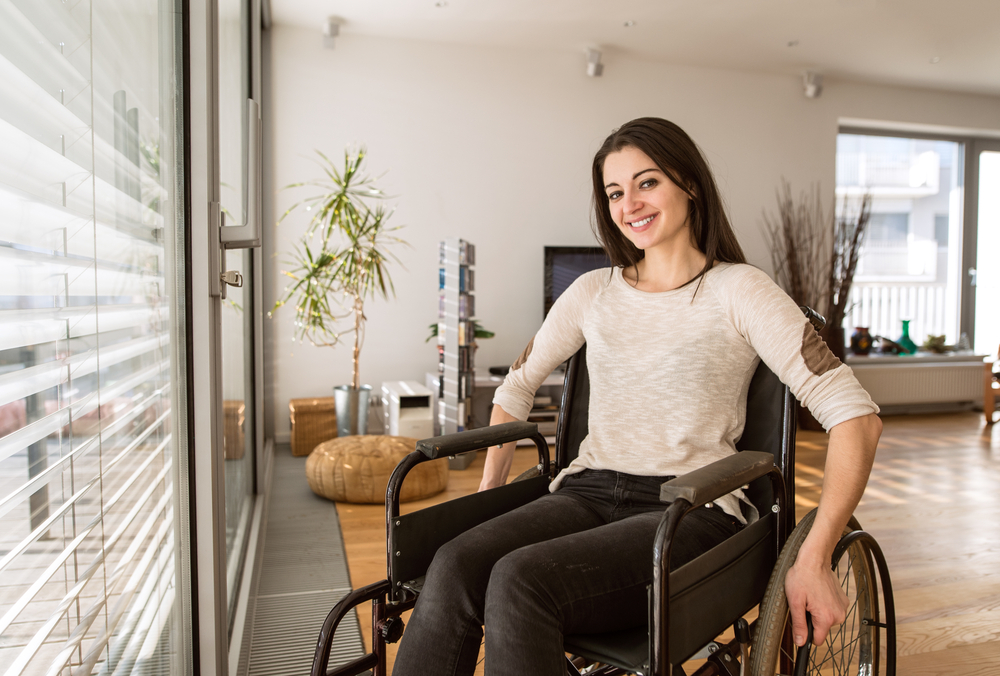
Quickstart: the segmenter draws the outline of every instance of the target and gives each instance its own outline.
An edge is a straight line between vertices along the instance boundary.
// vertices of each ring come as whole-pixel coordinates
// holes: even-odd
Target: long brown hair
[[[728,218],[714,178],[701,151],[691,138],[677,125],[664,119],[645,117],[630,121],[612,133],[605,141],[595,156],[592,166],[594,219],[592,226],[600,243],[615,266],[625,268],[634,265],[644,257],[644,252],[633,245],[625,236],[612,218],[605,192],[603,172],[605,161],[608,155],[628,147],[635,147],[644,153],[682,190],[690,197],[689,220],[692,236],[698,248],[706,257],[706,264],[697,277],[704,275],[716,262],[745,263],[746,259]]]

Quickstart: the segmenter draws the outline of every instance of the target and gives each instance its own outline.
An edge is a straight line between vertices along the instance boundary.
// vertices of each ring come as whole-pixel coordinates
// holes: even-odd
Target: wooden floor
[[[935,676],[939,675],[1000,676],[1000,426],[984,427],[982,414],[962,414],[887,417],[869,487],[856,513],[864,528],[874,535],[888,556],[897,609],[899,676]],[[385,578],[384,508],[379,505],[337,505],[354,588]],[[800,431],[797,444],[797,512],[799,517],[817,504],[826,450],[826,434]],[[467,470],[451,472],[448,489],[434,498],[404,505],[404,513],[477,490],[484,456],[480,455]],[[518,450],[512,476],[536,463],[533,449]],[[363,615],[361,625],[366,644],[370,649],[370,620]]]

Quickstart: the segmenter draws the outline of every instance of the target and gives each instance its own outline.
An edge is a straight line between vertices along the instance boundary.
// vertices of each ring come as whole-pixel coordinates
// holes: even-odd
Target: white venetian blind
[[[174,169],[176,87],[173,83],[175,16],[166,0],[0,0],[0,529],[0,675],[182,672],[179,623],[181,558],[176,555],[184,530],[178,509],[180,456],[171,403],[182,387],[178,342],[175,260],[177,173]]]

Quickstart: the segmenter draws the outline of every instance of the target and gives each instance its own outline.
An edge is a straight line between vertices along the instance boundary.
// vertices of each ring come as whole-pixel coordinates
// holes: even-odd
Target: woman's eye
[[[645,180],[640,184],[640,187],[645,188],[649,188],[653,187],[657,185],[657,180],[652,178]]]
[[[620,191],[615,191],[610,193],[609,192],[608,197],[609,201],[612,201],[617,199],[622,196],[622,192]]]

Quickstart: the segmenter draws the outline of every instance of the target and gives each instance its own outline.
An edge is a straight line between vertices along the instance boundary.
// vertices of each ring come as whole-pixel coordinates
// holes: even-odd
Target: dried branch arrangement
[[[792,298],[796,303],[823,312],[827,292],[828,276],[822,261],[829,259],[830,245],[830,223],[832,216],[823,207],[819,185],[815,185],[811,190],[800,194],[798,201],[793,199],[790,183],[783,179],[780,187],[776,191],[778,209],[776,216],[765,212],[763,216],[765,236],[769,245],[776,281]]]
[[[858,208],[854,210],[845,198],[841,215],[835,219],[833,243],[828,270],[826,297],[827,324],[821,334],[831,349],[838,358],[843,359],[846,353],[842,325],[848,309],[850,290],[856,270],[865,234],[871,215],[872,197],[871,193],[865,193],[861,198]]]
[[[827,323],[821,335],[838,358],[843,359],[845,355],[844,335],[842,325],[847,312],[850,292],[871,213],[872,194],[864,194],[855,210],[846,197],[839,218],[834,208],[824,210],[821,190],[817,184],[794,200],[790,185],[784,178],[777,192],[777,214],[763,214],[764,234],[769,246],[777,283],[800,305],[811,307],[825,316]]]

